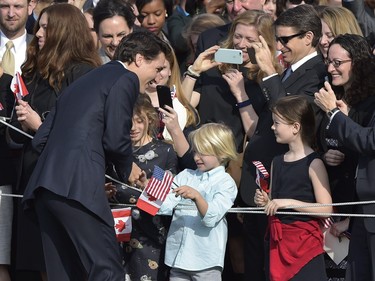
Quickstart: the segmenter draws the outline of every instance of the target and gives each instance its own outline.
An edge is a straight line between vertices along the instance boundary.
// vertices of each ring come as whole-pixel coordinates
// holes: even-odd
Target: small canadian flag
[[[21,76],[19,72],[17,72],[13,78],[11,82],[11,89],[14,94],[14,95],[17,100],[21,99],[27,95],[29,94],[29,93]]]
[[[112,209],[112,213],[114,218],[114,226],[118,242],[125,242],[130,241],[131,231],[132,231],[131,216],[131,208],[122,208],[118,209]]]

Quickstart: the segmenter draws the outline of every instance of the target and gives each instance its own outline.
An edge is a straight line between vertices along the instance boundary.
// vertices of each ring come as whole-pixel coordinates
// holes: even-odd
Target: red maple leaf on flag
[[[118,220],[117,225],[116,223],[115,228],[119,231],[117,232],[121,232],[126,228],[126,224],[125,221],[121,220]]]

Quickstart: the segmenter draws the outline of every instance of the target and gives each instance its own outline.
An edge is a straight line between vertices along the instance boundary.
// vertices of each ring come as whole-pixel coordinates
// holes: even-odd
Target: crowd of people
[[[372,0],[209,0],[82,0],[0,0],[0,230],[0,281],[137,280],[177,281],[186,280],[263,281],[310,280],[344,281],[375,280],[375,219],[364,215],[375,215],[374,204],[356,204],[356,202],[374,200],[375,107],[375,6]],[[172,188],[155,217],[135,206],[157,167],[174,177]],[[117,242],[111,208],[119,208],[122,204],[131,205],[132,229],[129,242]],[[328,232],[336,239],[350,237],[348,255],[337,264],[324,251],[323,225],[330,220]],[[241,50],[243,64],[215,61],[215,53],[220,49]],[[265,214],[247,212],[227,213],[233,207],[260,207]],[[172,101],[170,105],[161,104],[159,87],[166,87]],[[345,202],[354,202],[350,205],[334,205]],[[116,182],[105,178],[109,174]]]

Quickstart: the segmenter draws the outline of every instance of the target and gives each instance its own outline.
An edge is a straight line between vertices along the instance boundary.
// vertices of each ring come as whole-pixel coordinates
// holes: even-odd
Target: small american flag
[[[269,191],[269,185],[267,179],[269,178],[269,174],[265,167],[264,166],[260,161],[252,161],[256,168],[256,184],[263,190],[268,193]]]
[[[164,201],[166,197],[170,190],[170,188],[173,182],[173,178],[171,174],[164,171],[164,170],[157,166],[155,166],[154,169],[153,174],[145,189],[145,190],[149,196],[150,195],[162,201]]]
[[[334,223],[334,221],[332,217],[327,217],[329,218],[320,219],[320,222],[323,228],[327,229],[331,227]]]

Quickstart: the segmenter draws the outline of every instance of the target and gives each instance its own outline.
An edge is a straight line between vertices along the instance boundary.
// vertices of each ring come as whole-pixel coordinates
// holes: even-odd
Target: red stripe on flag
[[[264,176],[266,178],[270,177],[269,176],[269,173],[268,172],[264,166],[260,161],[252,161],[252,162],[256,167]]]
[[[145,191],[146,189],[147,195],[148,194],[154,197],[163,201],[164,201],[167,195],[168,194],[173,181],[173,179],[172,175],[166,172],[159,167],[155,166],[153,175],[151,179],[147,185]]]

